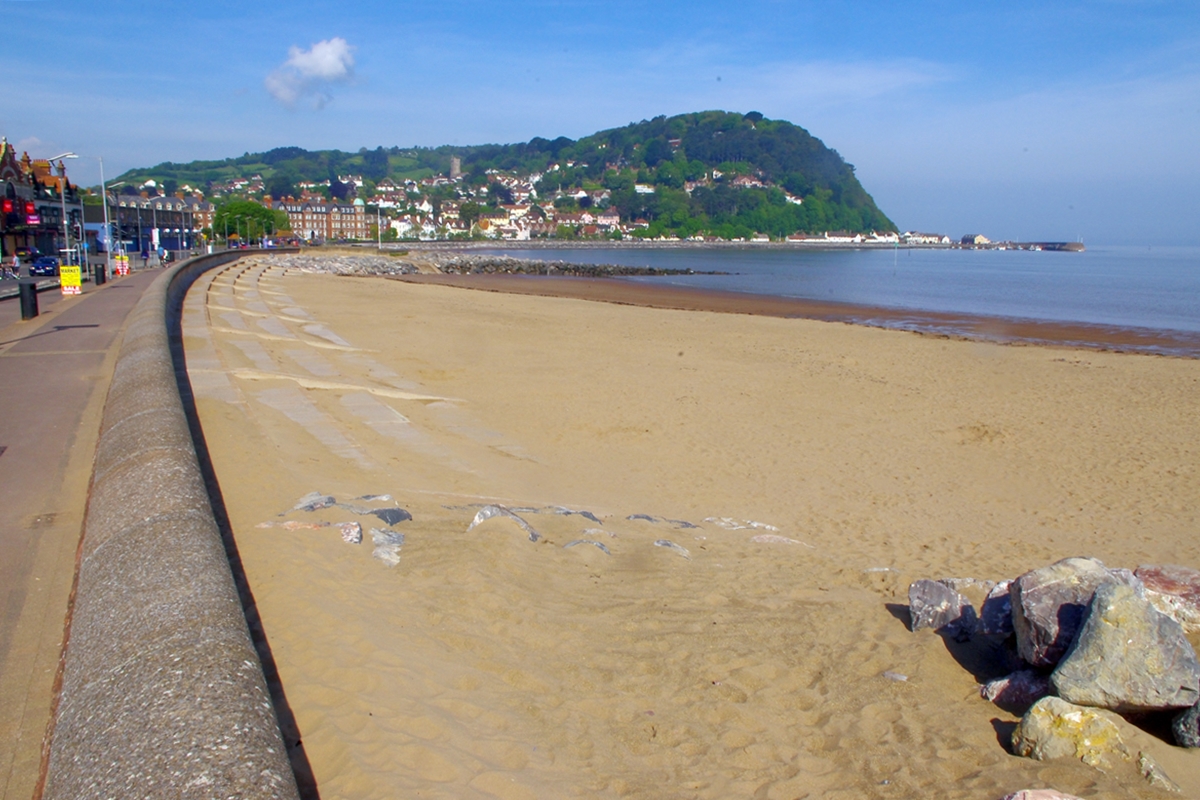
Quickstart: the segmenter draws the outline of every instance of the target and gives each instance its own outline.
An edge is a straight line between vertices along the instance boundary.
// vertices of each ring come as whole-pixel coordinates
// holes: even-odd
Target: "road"
[[[0,300],[0,798],[31,798],[38,779],[43,737],[50,713],[65,618],[101,416],[125,320],[145,289],[162,271],[151,270],[115,280],[99,288],[86,282],[82,296],[65,298],[56,292],[39,293],[40,316],[22,323],[18,299]]]

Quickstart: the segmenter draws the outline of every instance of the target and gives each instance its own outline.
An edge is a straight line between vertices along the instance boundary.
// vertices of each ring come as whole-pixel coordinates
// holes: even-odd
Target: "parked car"
[[[60,263],[58,257],[48,256],[41,256],[34,259],[29,268],[30,276],[58,276]]]

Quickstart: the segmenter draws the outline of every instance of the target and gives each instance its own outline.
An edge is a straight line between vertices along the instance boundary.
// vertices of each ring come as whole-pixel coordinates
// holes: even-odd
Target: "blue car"
[[[31,276],[47,276],[51,277],[58,276],[59,272],[59,259],[52,256],[42,256],[35,259],[30,265],[29,270]]]

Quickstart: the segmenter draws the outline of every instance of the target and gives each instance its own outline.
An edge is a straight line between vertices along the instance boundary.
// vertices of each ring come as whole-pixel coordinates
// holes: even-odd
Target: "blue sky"
[[[1097,243],[1200,243],[1200,3],[1126,0],[1083,2],[740,2],[520,2],[449,0],[437,3],[382,2],[277,4],[0,0],[6,33],[0,51],[0,134],[37,157],[68,151],[104,158],[109,177],[133,166],[231,156],[291,144],[315,149],[506,142],[564,135],[574,138],[656,115],[710,109],[755,110],[802,125],[856,166],[861,182],[901,228],[1019,239],[1077,239]],[[86,183],[98,182],[97,162],[82,158],[70,164],[71,174]]]

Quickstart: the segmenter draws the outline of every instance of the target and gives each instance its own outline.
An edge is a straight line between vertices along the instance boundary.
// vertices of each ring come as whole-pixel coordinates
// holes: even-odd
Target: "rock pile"
[[[481,254],[467,254],[452,252],[426,251],[419,256],[422,261],[431,265],[441,272],[451,274],[488,274],[501,273],[558,276],[595,277],[676,275],[702,274],[689,269],[677,270],[609,264],[580,264],[556,260],[550,261]]]
[[[338,253],[317,255],[283,255],[274,257],[271,261],[272,265],[309,272],[354,276],[380,276],[410,274],[418,272],[417,266],[400,258],[376,255],[346,255]]]
[[[1200,571],[1174,566],[1143,566],[1134,571],[1109,568],[1095,558],[1068,558],[998,584],[956,579],[915,581],[908,590],[912,631],[928,628],[961,642],[980,635],[1008,639],[1023,663],[1020,670],[980,687],[982,696],[1004,707],[1026,712],[1011,739],[1015,753],[1038,759],[1072,757],[1100,767],[1133,758],[1121,740],[1114,714],[1175,713],[1173,728],[1176,742],[1183,747],[1200,747],[1200,662],[1184,630],[1200,630]],[[1138,767],[1148,781],[1161,786],[1169,782],[1147,754],[1139,753]],[[989,588],[979,614],[961,591],[969,582]]]

